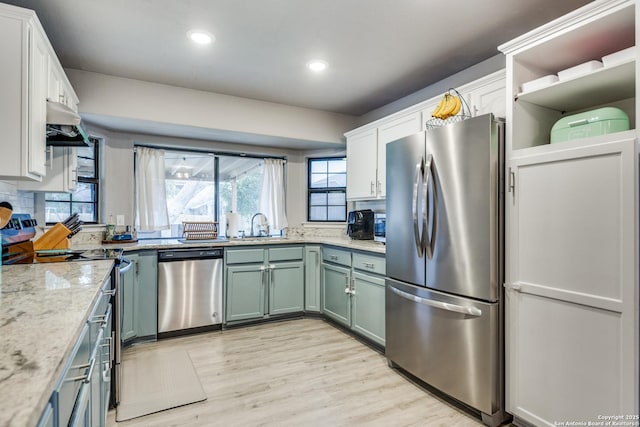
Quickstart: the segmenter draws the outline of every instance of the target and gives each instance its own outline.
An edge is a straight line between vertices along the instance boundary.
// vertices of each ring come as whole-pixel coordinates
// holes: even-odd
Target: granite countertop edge
[[[0,354],[0,368],[5,373],[0,380],[0,426],[36,426],[57,384],[90,312],[99,296],[102,285],[109,276],[113,267],[113,260],[100,260],[63,263],[37,264],[2,266],[2,279],[0,286],[3,303],[0,307],[0,327],[10,330],[2,332],[4,349]],[[32,301],[42,298],[49,304],[37,314],[29,313],[26,300],[18,308],[16,303],[21,297]],[[57,299],[47,298],[45,292],[68,294],[59,300],[60,304],[50,304]],[[68,289],[48,289],[52,276],[54,282],[59,282]],[[43,344],[36,350],[27,350],[34,341]],[[91,273],[83,272],[84,265]],[[65,332],[59,337],[61,326]],[[68,302],[77,303],[77,308]],[[34,333],[39,334],[40,338],[34,337]],[[54,335],[53,341],[47,341]],[[26,275],[30,280],[25,282]]]
[[[93,243],[85,243],[72,245],[72,249],[123,248],[124,252],[138,251],[141,250],[184,249],[202,247],[232,247],[301,244],[326,245],[348,249],[370,252],[384,255],[386,251],[386,246],[382,243],[371,240],[353,240],[337,237],[316,237],[306,238],[285,237],[281,238],[264,238],[196,241],[182,241],[178,239],[158,239],[140,240],[135,243],[125,243],[119,244],[115,243],[103,244],[99,242]]]

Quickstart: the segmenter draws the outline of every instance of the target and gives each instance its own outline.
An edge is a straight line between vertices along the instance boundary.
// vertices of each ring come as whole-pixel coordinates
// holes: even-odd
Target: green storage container
[[[593,136],[613,133],[621,131],[629,130],[629,119],[626,113],[620,109],[615,107],[605,107],[572,115],[563,118],[557,121],[552,127],[551,132],[550,142],[555,143]]]

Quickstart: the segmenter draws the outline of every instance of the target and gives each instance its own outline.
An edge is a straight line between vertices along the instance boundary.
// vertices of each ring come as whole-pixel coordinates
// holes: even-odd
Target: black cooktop
[[[123,248],[111,248],[107,249],[103,248],[101,249],[83,250],[63,249],[27,251],[3,252],[2,265],[58,262],[66,262],[95,260],[105,260],[110,259],[119,260],[122,258]]]

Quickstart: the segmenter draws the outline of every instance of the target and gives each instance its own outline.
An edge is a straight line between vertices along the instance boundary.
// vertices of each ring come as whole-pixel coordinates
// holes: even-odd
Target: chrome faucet
[[[268,221],[267,217],[262,213],[258,212],[252,217],[251,222],[251,237],[263,237],[261,236],[267,237],[269,234],[269,228],[267,224],[266,230],[262,229],[258,229],[258,235],[255,234],[254,227],[254,221],[257,216],[262,216],[266,222]]]

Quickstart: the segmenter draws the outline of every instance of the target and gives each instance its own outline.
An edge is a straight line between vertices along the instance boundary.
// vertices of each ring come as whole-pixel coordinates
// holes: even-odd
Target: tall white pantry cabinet
[[[523,91],[522,84],[636,45],[638,38],[636,24],[639,14],[634,0],[598,0],[499,47],[506,54],[507,80],[506,192],[505,196],[506,226],[505,324],[506,332],[506,408],[517,420],[536,425],[552,426],[570,422],[602,422],[607,416],[622,415],[625,421],[638,422],[639,345],[638,290],[639,253],[638,248],[638,134],[636,128],[638,113],[637,79],[639,74],[636,50],[633,58],[533,90]],[[549,136],[552,125],[563,116],[604,106],[619,107],[629,115],[632,130],[551,144]]]

